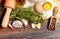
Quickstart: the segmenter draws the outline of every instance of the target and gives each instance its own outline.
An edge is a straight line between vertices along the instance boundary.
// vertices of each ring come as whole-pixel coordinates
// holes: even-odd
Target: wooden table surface
[[[59,22],[56,26],[56,30],[55,31],[51,31],[47,30],[47,22],[49,21],[45,21],[44,25],[42,26],[40,30],[36,29],[30,29],[18,30],[11,30],[7,28],[8,29],[0,29],[0,39],[60,39],[60,24]]]

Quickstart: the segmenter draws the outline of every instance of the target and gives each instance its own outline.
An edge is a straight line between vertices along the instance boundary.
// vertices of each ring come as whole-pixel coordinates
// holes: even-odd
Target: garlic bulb
[[[21,21],[16,20],[16,22],[15,20],[12,24],[12,26],[17,28],[21,28],[23,25]]]
[[[24,25],[24,26],[28,26],[28,21],[24,19],[21,20]]]

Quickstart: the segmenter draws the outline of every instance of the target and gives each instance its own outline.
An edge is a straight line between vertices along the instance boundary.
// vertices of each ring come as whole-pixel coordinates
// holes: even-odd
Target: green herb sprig
[[[14,20],[12,19],[17,20],[25,19],[30,23],[35,23],[33,22],[43,23],[44,21],[42,17],[42,14],[40,15],[36,13],[36,12],[32,10],[32,7],[24,8],[17,6],[16,7],[13,11],[12,11],[10,15],[10,19]],[[36,21],[35,17],[38,17]]]

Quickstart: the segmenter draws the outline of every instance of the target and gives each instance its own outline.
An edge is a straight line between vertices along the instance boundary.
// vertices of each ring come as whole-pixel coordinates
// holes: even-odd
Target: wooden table
[[[44,25],[42,26],[40,30],[36,29],[25,29],[21,31],[22,30],[12,30],[8,28],[6,29],[0,29],[0,39],[60,39],[60,22],[58,25],[57,23],[56,30],[55,31],[51,31],[47,30],[47,22],[49,21],[45,21]]]

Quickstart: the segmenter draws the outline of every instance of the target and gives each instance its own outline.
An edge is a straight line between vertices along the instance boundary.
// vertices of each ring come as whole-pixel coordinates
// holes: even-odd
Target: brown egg
[[[43,9],[42,5],[38,2],[36,2],[34,6],[34,9],[37,13],[42,14]]]

